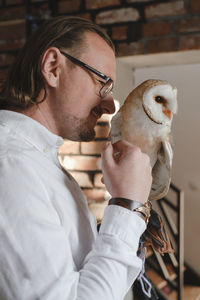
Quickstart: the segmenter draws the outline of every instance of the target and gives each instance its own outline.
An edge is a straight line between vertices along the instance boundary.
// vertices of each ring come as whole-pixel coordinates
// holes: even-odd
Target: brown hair
[[[26,108],[33,104],[38,103],[37,99],[41,90],[44,90],[44,96],[42,101],[46,98],[46,93],[45,82],[41,70],[41,62],[43,54],[49,47],[53,46],[61,49],[63,48],[72,49],[76,56],[80,56],[80,50],[82,50],[84,45],[84,33],[89,32],[93,32],[101,36],[114,51],[114,46],[108,35],[104,31],[101,27],[85,19],[77,17],[71,17],[61,16],[44,22],[32,35],[20,52],[10,70],[8,76],[7,80],[4,85],[0,97],[0,109],[13,108]]]

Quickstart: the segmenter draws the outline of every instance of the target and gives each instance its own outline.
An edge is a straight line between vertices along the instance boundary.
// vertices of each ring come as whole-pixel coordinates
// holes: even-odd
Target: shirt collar
[[[0,110],[0,126],[5,126],[9,128],[10,132],[17,136],[21,137],[26,140],[31,144],[35,146],[40,151],[48,153],[51,149],[58,149],[64,142],[63,138],[59,136],[54,134],[41,124],[33,119],[21,113],[5,110]]]

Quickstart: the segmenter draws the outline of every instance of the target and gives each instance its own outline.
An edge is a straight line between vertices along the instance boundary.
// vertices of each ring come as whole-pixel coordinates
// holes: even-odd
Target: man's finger
[[[113,148],[111,142],[107,142],[103,144],[102,153],[102,167],[105,164],[112,164],[113,160]]]
[[[127,152],[130,149],[134,150],[133,149],[133,148],[138,149],[139,149],[138,147],[132,144],[127,141],[123,140],[121,140],[113,144],[114,154],[114,155],[118,155],[118,157],[120,153],[122,156],[122,154]],[[119,153],[117,154],[114,153]]]

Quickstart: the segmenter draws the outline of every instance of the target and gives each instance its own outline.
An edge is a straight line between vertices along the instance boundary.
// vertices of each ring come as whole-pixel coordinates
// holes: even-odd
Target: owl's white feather
[[[149,155],[153,172],[153,179],[152,190],[150,195],[150,199],[157,199],[164,196],[168,190],[171,177],[171,172],[173,152],[170,143],[170,133],[173,114],[177,112],[177,89],[171,86],[168,82],[159,80],[147,80],[140,85],[130,93],[117,114],[112,118],[110,135],[112,143],[114,143],[122,139],[124,139],[140,147],[143,152]]]

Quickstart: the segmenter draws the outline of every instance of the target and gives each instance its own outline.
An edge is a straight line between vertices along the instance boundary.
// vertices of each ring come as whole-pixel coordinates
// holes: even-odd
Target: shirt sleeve
[[[93,244],[93,248],[85,258],[83,266],[80,270],[76,270],[70,245],[69,235],[63,227],[58,214],[38,173],[24,160],[12,159],[0,161],[0,189],[1,193],[0,206],[0,292],[1,300],[34,300],[38,299],[47,300],[122,300],[141,269],[141,261],[136,255],[139,239],[146,227],[145,223],[139,216],[124,208],[112,205],[106,208],[99,234]]]
[[[79,291],[81,296],[77,299],[87,299],[81,297],[88,294],[88,299],[111,299],[122,300],[138,275],[141,269],[142,264],[141,259],[137,257],[137,251],[140,237],[146,227],[145,221],[127,209],[113,205],[106,208],[99,234],[95,242],[93,250],[88,254],[85,260],[85,265],[81,271]],[[87,284],[87,279],[91,277],[91,273],[93,276],[92,281],[94,282],[89,287]]]

